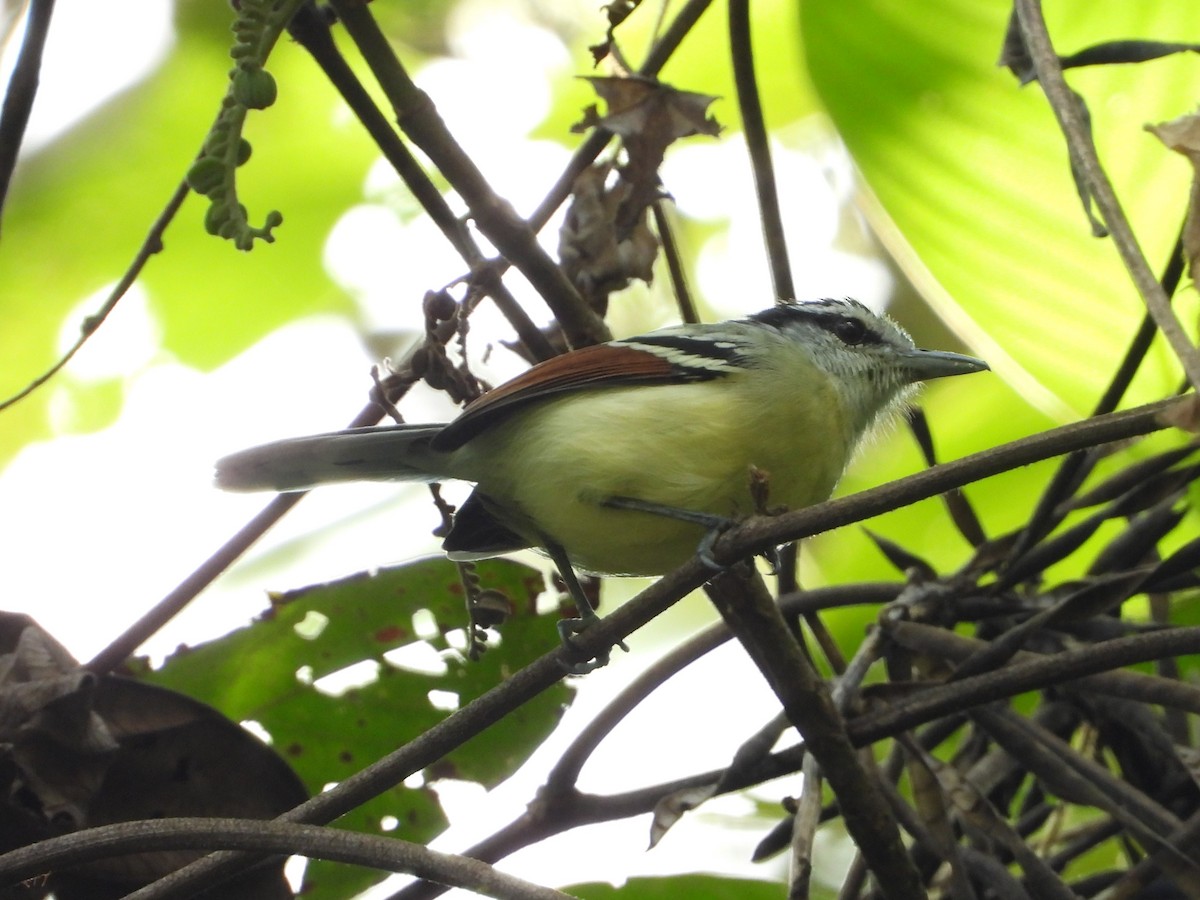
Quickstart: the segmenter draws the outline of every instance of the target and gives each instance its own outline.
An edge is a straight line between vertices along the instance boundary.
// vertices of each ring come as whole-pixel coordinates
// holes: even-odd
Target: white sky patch
[[[672,147],[662,167],[663,182],[683,215],[706,221],[729,221],[729,229],[710,238],[699,252],[694,279],[702,292],[723,316],[735,317],[765,309],[773,303],[773,293],[749,163],[740,134],[717,141],[684,141]],[[846,154],[839,146],[826,142],[820,155],[799,151],[773,141],[772,151],[797,299],[854,296],[873,308],[883,308],[894,284],[886,266],[878,259],[839,248],[839,230],[844,226],[851,185]]]
[[[177,583],[269,501],[270,494],[229,494],[212,486],[213,461],[228,452],[275,438],[341,428],[368,397],[370,362],[355,331],[339,318],[314,317],[281,329],[208,376],[171,361],[155,364],[128,376],[121,418],[110,428],[28,445],[0,474],[0,545],[6,549],[0,584],[8,610],[29,613],[85,661]],[[397,496],[428,497],[424,487],[351,485],[313,493],[148,645],[152,654],[167,653],[180,643],[215,637],[249,620],[268,605],[265,590],[297,587],[395,561],[436,552],[436,542],[427,532],[437,523],[436,512],[406,511],[394,503]],[[254,573],[260,562],[301,543],[305,549],[267,577]],[[93,340],[104,343],[106,331]]]
[[[147,293],[140,283],[134,282],[105,320],[100,331],[85,343],[68,365],[68,373],[82,380],[97,380],[126,377],[148,365],[160,351],[161,328],[149,307]],[[100,311],[115,285],[115,281],[84,298],[64,317],[58,339],[58,351],[61,355],[77,342],[84,320]]]
[[[56,0],[43,58],[39,86],[22,150],[35,150],[52,140],[118,92],[147,75],[164,60],[174,41],[174,3],[140,0]],[[24,37],[24,21],[0,54],[0,76],[7,85]]]

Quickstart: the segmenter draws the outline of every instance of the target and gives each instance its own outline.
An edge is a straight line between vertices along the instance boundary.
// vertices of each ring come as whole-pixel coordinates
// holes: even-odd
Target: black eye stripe
[[[854,346],[866,344],[878,344],[882,338],[865,323],[858,319],[850,316],[831,316],[820,322],[824,327],[848,345]]]

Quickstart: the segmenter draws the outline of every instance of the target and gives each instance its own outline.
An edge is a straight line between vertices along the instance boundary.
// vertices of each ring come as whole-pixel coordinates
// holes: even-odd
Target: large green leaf
[[[876,227],[922,291],[1024,397],[1059,419],[1082,413],[1092,405],[1143,312],[1110,241],[1091,238],[1070,174],[1064,142],[1039,87],[1020,88],[1010,72],[996,67],[1010,4],[1001,0],[880,0],[868,3],[809,0],[802,5],[802,38],[815,85],[879,206],[873,211]],[[1180,225],[1189,177],[1187,168],[1142,127],[1190,111],[1200,86],[1200,71],[1189,54],[1140,65],[1100,67],[1069,72],[1070,81],[1088,102],[1102,157],[1152,265],[1162,266]],[[1137,37],[1183,40],[1193,31],[1191,10],[1179,4],[1095,4],[1076,2],[1049,5],[1050,29],[1062,52],[1069,53],[1103,40]],[[1134,393],[1143,398],[1163,396],[1178,378],[1161,353]]]
[[[253,720],[260,723],[312,792],[341,780],[420,735],[450,714],[430,701],[433,690],[458,697],[458,706],[470,702],[555,645],[557,638],[552,622],[535,614],[535,601],[543,586],[540,572],[510,561],[492,560],[478,564],[482,587],[503,592],[516,610],[503,627],[501,646],[491,648],[478,662],[469,662],[448,646],[446,635],[464,625],[466,617],[457,567],[441,558],[358,575],[277,595],[269,609],[255,622],[220,639],[178,652],[146,679],[208,702],[235,720]],[[491,787],[510,775],[551,732],[574,691],[560,682],[441,760],[426,776],[474,780]],[[445,828],[445,817],[430,790],[397,787],[338,822],[345,827],[379,833],[384,816],[398,819],[397,836],[423,843]],[[359,887],[377,880],[376,873],[352,872],[314,862],[309,871],[323,897],[345,896],[347,883]],[[363,662],[378,664],[379,677],[343,692],[323,690],[313,681]],[[399,667],[383,658],[387,651],[424,644],[445,663],[443,673]],[[414,616],[432,617],[432,637],[417,637]]]

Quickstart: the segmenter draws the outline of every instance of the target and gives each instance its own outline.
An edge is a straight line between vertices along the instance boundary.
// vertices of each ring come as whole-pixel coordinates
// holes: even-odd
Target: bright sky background
[[[287,326],[208,376],[180,365],[162,351],[158,327],[137,287],[69,368],[71,379],[124,378],[127,396],[119,421],[98,433],[65,436],[30,447],[0,474],[0,545],[8,549],[0,580],[8,609],[29,612],[84,661],[181,579],[264,503],[263,497],[222,495],[210,486],[212,462],[221,454],[267,439],[335,427],[348,417],[346,397],[364,397],[368,365],[359,335],[340,319],[315,318]],[[560,145],[523,139],[548,110],[547,73],[578,65],[557,37],[522,18],[519,6],[478,3],[452,23],[455,58],[434,62],[418,73],[452,130],[519,210],[531,208],[568,155]],[[437,522],[421,487],[366,485],[316,491],[239,565],[143,649],[159,658],[179,644],[219,636],[260,611],[265,590],[292,587],[437,552],[428,528]],[[768,720],[778,706],[738,648],[726,648],[689,673],[619,730],[585,774],[583,788],[621,789],[727,762],[737,740]],[[138,0],[59,0],[31,132],[32,147],[50,139],[122,86],[150,72],[172,45],[170,4]],[[685,217],[731,221],[731,228],[704,247],[693,279],[726,317],[768,307],[771,295],[748,168],[737,136],[685,143],[667,157],[663,179]],[[750,811],[748,800],[729,797],[690,816],[653,853],[646,854],[647,819],[588,829],[514,857],[504,868],[554,885],[626,872],[691,871],[698,865],[765,876],[778,874],[779,863],[754,867],[745,861],[764,829],[740,829],[728,818]],[[327,239],[326,268],[355,296],[373,326],[413,327],[392,321],[397,293],[420,293],[459,275],[462,265],[426,221],[403,225],[387,201],[396,179],[381,163],[366,179],[362,203],[347,212]],[[834,248],[839,212],[850,197],[851,173],[843,154],[815,127],[775,150],[781,193],[807,202],[785,205],[800,296],[850,295],[881,308],[892,288],[882,264]],[[631,674],[712,614],[700,597],[689,600],[630,640],[635,653],[582,680],[579,700],[556,735],[523,770],[482,806],[479,787],[449,784],[439,788],[453,817],[474,819],[437,842],[442,849],[460,849],[519,812],[566,741]],[[616,333],[662,325],[633,304],[616,302],[611,320]],[[265,574],[270,554],[321,530],[323,536],[282,571]],[[489,84],[504,104],[462,108],[456,84]],[[429,393],[405,402],[409,418],[435,420],[451,411]],[[222,433],[195,431],[188,411],[203,407],[227,410]],[[98,307],[101,294],[84,298],[63,324],[63,345],[72,341],[82,316]],[[265,406],[257,400],[286,366],[292,388]],[[406,258],[422,262],[399,273],[390,263],[390,247],[421,247]],[[516,360],[499,352],[492,365],[497,376],[517,371]],[[122,584],[126,606],[92,600]],[[506,336],[496,315],[486,313],[476,325]],[[692,730],[729,739],[700,746],[687,736]],[[612,583],[608,597],[629,596],[637,582]],[[44,503],[47,492],[84,501],[63,505]],[[790,784],[761,795],[772,799],[800,788]],[[320,357],[321,367],[293,366],[292,362]]]

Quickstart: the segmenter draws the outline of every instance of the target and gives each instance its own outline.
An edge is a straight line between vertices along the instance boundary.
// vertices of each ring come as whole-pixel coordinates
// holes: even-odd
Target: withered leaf
[[[606,4],[603,8],[609,23],[604,41],[599,44],[588,46],[593,58],[593,64],[597,64],[611,53],[614,49],[614,31],[640,4],[642,0],[613,0],[613,2]]]
[[[707,109],[718,98],[710,95],[678,90],[657,80],[638,76],[618,77],[583,76],[609,108],[607,114],[600,116],[594,105],[585,110],[583,120],[572,127],[572,131],[578,133],[598,125],[626,139],[637,137],[648,140],[652,137],[664,148],[677,139],[696,134],[718,135],[722,129],[715,119],[706,115]]]
[[[594,106],[585,111],[584,119],[571,129],[578,132],[590,127],[602,127],[621,137],[627,161],[620,171],[621,178],[631,186],[631,192],[624,201],[617,219],[620,229],[631,228],[639,215],[660,196],[658,170],[668,146],[680,138],[697,134],[718,135],[721,127],[715,120],[706,116],[707,107],[717,98],[707,95],[680,91],[655,80],[639,77],[588,77],[588,81],[607,105],[607,114],[600,116]]]
[[[621,222],[634,188],[627,182],[619,179],[611,188],[605,184],[612,166],[601,164],[590,167],[578,176],[573,186],[572,200],[559,236],[559,256],[564,270],[581,292],[596,305],[603,302],[609,293],[624,288],[635,278],[648,283],[652,277],[652,268],[658,247],[657,239],[646,224],[643,207],[631,211],[633,224],[627,227]]]
[[[1193,113],[1156,125],[1146,125],[1147,129],[1162,141],[1168,148],[1184,155],[1194,167],[1193,177],[1182,238],[1185,255],[1194,286],[1197,284],[1197,260],[1200,255],[1200,188],[1200,122],[1200,115]]]
[[[151,685],[86,671],[48,634],[27,616],[0,611],[0,852],[85,827],[173,815],[271,818],[303,801],[308,794],[296,775],[274,751],[214,709],[181,694]],[[203,855],[195,851],[159,851],[123,855],[54,873],[45,884],[61,900],[102,900],[123,895]],[[277,863],[221,888],[224,898],[289,898],[293,895]]]

